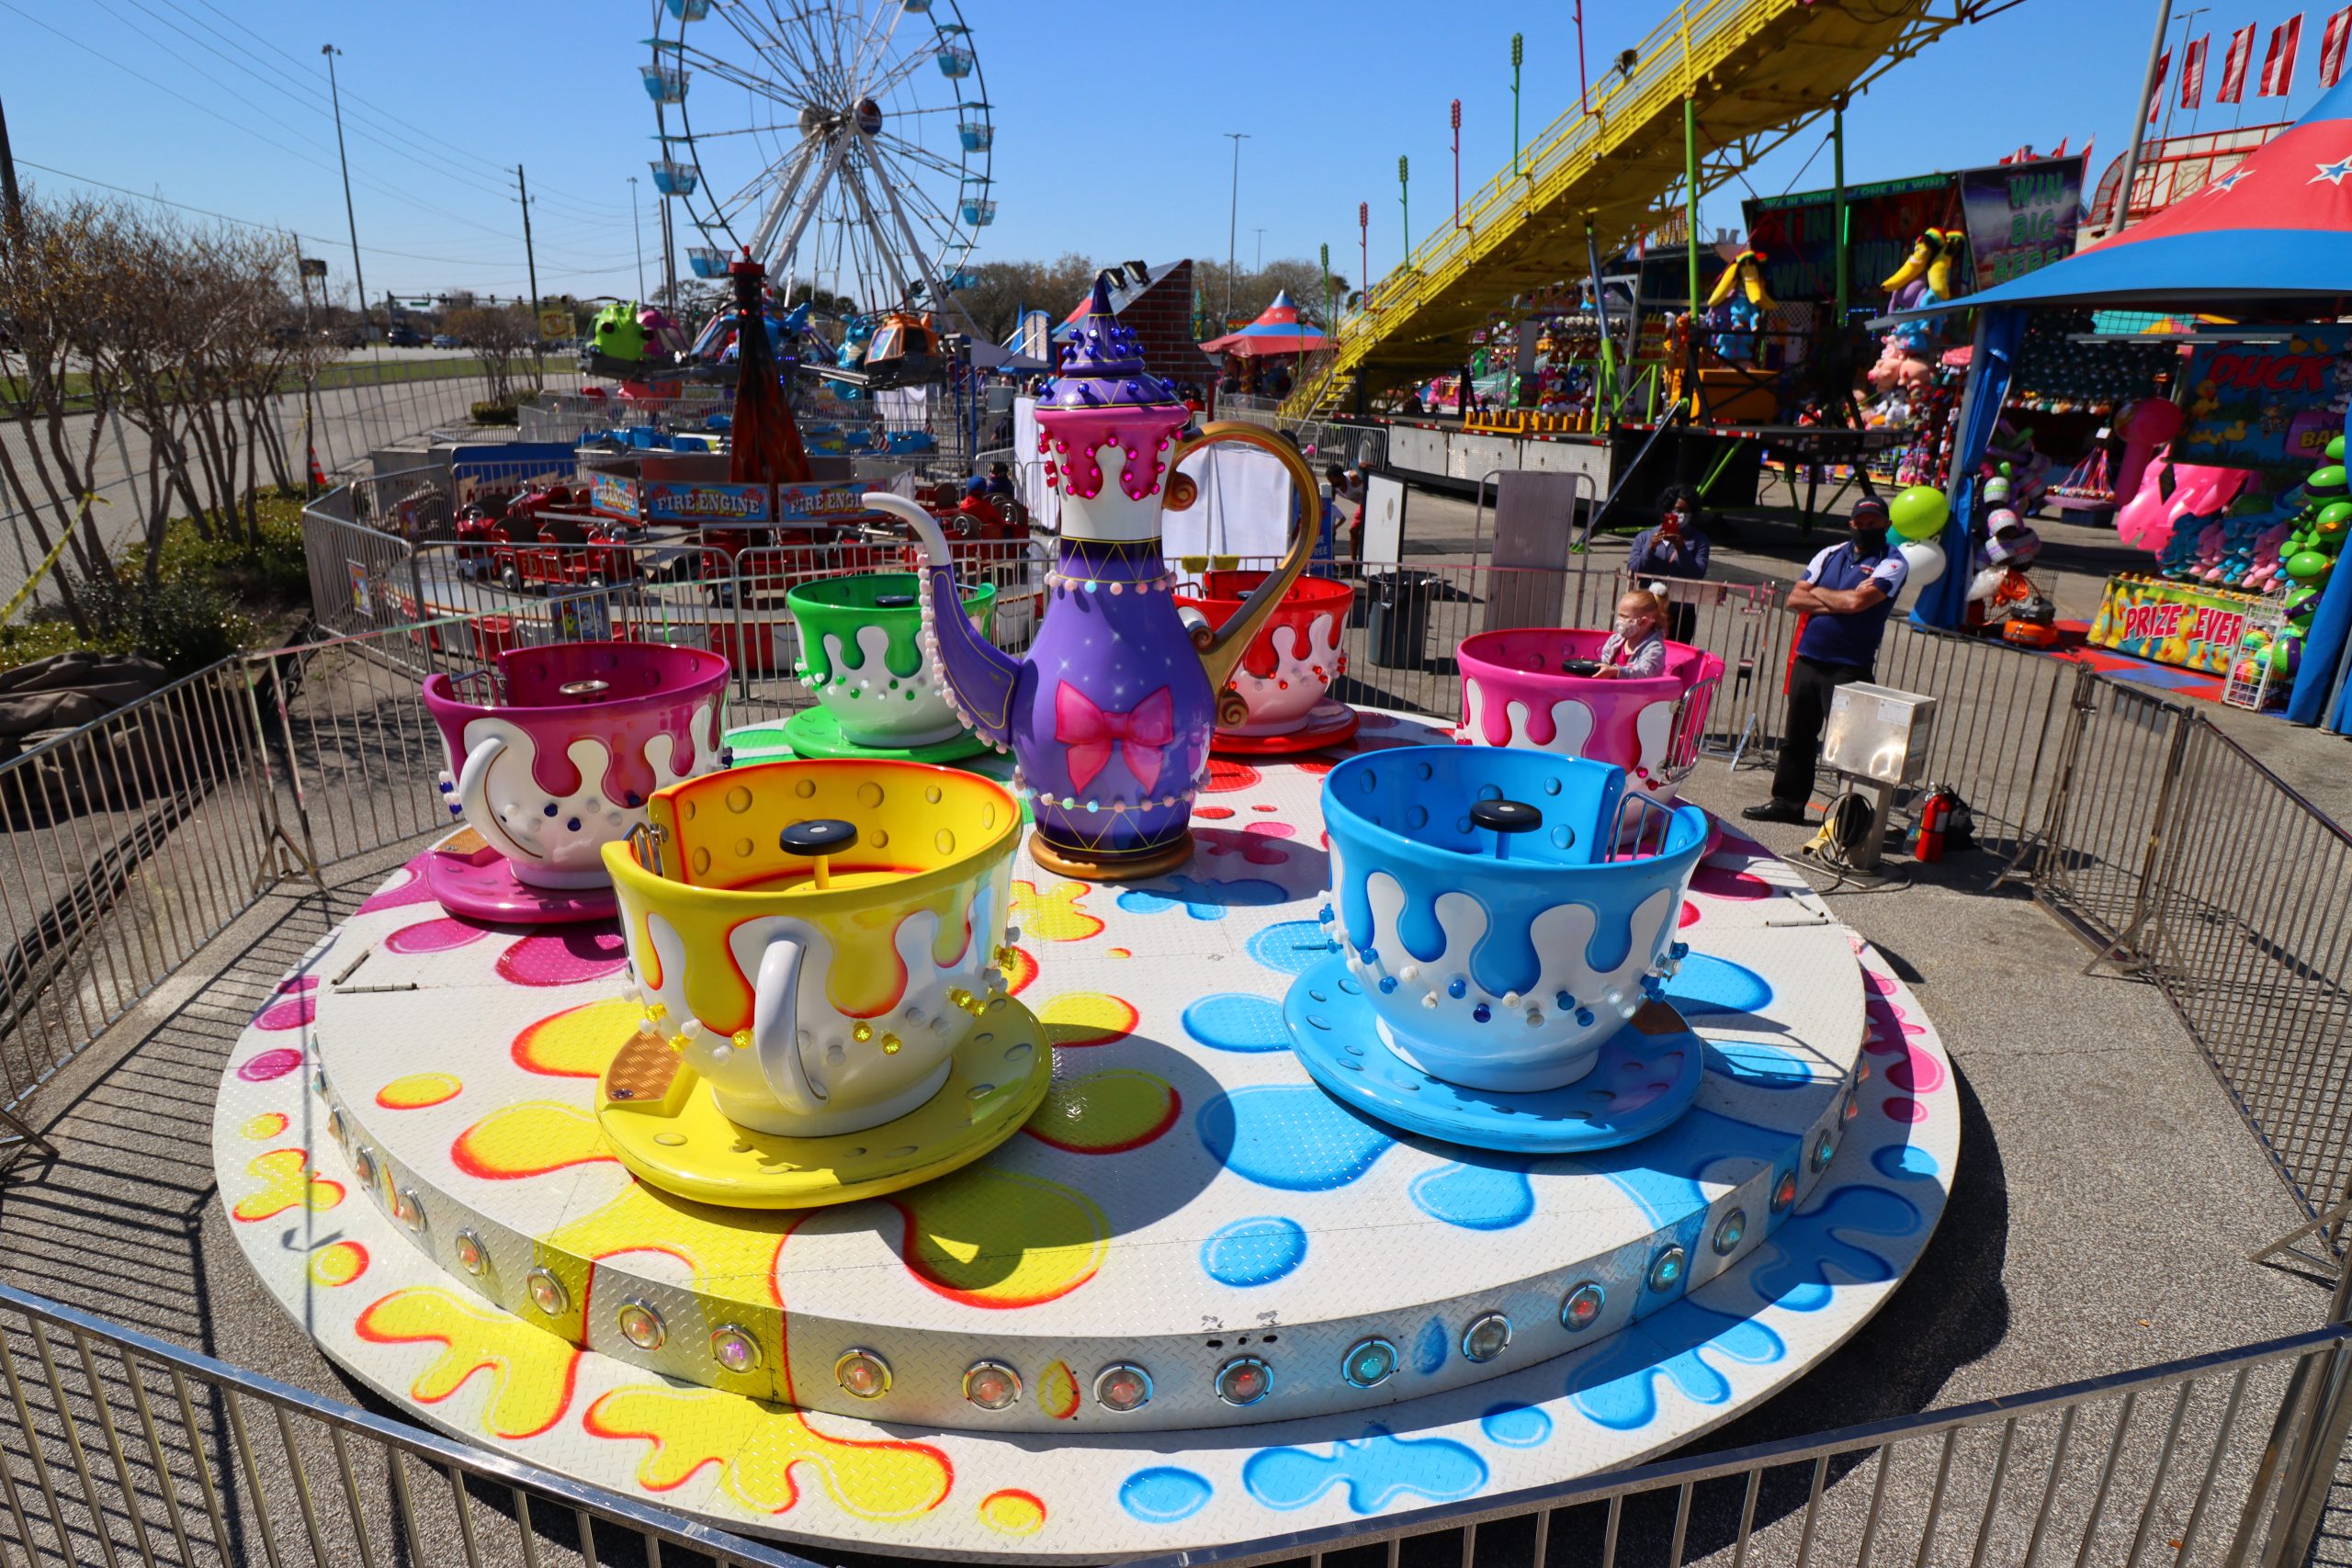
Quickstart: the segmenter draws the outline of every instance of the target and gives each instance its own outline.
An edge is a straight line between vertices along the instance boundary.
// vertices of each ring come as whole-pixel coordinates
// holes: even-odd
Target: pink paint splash
[[[526,937],[509,946],[497,961],[497,974],[513,984],[534,987],[562,986],[597,979],[619,971],[627,962],[627,945],[619,931],[572,926],[561,931]]]
[[[1897,1122],[1916,1124],[1927,1121],[1930,1113],[1927,1108],[1915,1100],[1905,1097],[1893,1097],[1883,1102],[1882,1109],[1889,1119]]]
[[[1245,830],[1205,828],[1195,830],[1195,840],[1215,858],[1238,853],[1250,865],[1274,865],[1287,863],[1289,852],[1254,829],[1275,825],[1253,823]]]
[[[315,1019],[315,1000],[312,994],[318,983],[316,976],[303,976],[280,983],[275,995],[283,998],[266,1006],[254,1021],[253,1028],[272,1032],[298,1029],[311,1023]]]
[[[1679,922],[1679,928],[1686,928],[1699,922],[1702,918],[1701,910],[1696,905],[1686,899],[1683,904]]]
[[[1296,830],[1292,825],[1281,822],[1255,822],[1247,825],[1242,830],[1248,833],[1279,839],[1288,839],[1295,836]]]
[[[1690,885],[1692,890],[1704,896],[1736,901],[1754,901],[1774,897],[1777,891],[1772,886],[1745,872],[1733,872],[1702,864],[1695,873]]]
[[[446,917],[403,927],[383,939],[386,951],[405,954],[425,954],[453,950],[481,941],[489,933],[481,928],[456,919]]]
[[[239,1066],[236,1074],[242,1080],[252,1083],[266,1082],[281,1077],[299,1069],[302,1061],[301,1052],[289,1048],[279,1047],[260,1053]]]
[[[1232,807],[1220,806],[1196,807],[1193,815],[1199,818],[1215,820],[1229,818],[1236,814]]]
[[[1204,793],[1217,794],[1237,792],[1253,787],[1263,782],[1263,776],[1258,769],[1250,765],[1221,759],[1213,759],[1210,763],[1208,776],[1202,787]]]
[[[383,909],[435,901],[434,895],[424,877],[424,871],[426,857],[421,855],[400,868],[398,878],[379,888],[360,905],[356,914],[364,915]]]

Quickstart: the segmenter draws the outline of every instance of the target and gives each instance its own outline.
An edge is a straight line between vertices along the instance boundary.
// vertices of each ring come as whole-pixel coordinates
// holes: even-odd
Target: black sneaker
[[[1743,808],[1739,815],[1747,820],[1795,825],[1807,825],[1809,819],[1804,807],[1773,798],[1760,804]]]

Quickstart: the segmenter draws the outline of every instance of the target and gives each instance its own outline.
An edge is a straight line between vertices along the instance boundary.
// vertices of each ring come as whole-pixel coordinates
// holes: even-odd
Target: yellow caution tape
[[[94,491],[85,493],[78,513],[21,588],[0,609],[0,626],[6,626],[35,592],[43,578],[54,566],[62,554],[75,528],[87,518],[94,504],[113,504]]]

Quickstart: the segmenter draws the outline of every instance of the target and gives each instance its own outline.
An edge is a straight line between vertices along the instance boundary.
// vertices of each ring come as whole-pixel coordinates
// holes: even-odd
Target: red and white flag
[[[2286,96],[2290,91],[2297,60],[2302,15],[2299,14],[2273,29],[2257,88],[2257,96]]]
[[[2329,17],[2324,29],[2319,60],[2319,85],[2324,90],[2337,85],[2343,75],[2346,61],[2347,41],[2352,41],[2352,6],[2347,6]]]
[[[2210,42],[2210,34],[2200,37],[2185,47],[2179,81],[2179,107],[2186,111],[2200,107],[2205,69]]]
[[[2256,32],[2256,25],[2249,23],[2231,35],[2216,95],[2216,104],[2241,104]]]
[[[2067,143],[2071,137],[2062,137],[2061,141],[2049,156],[2052,158],[2065,157]]]
[[[2148,123],[2155,123],[2164,102],[2165,87],[2171,63],[2172,54],[2168,48],[2163,53],[2157,62],[2150,89]]]

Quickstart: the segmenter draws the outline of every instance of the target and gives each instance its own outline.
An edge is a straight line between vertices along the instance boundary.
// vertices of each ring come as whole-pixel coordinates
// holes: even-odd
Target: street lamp
[[[1250,139],[1248,133],[1224,133],[1234,142],[1228,243],[1228,266],[1225,317],[1229,331],[1233,309],[1234,275],[1237,269],[1238,251],[1238,182],[1239,141]]]
[[[364,342],[370,336],[368,310],[368,298],[356,229],[356,213],[353,206],[346,152],[339,104],[339,89],[334,60],[343,52],[331,43],[322,45],[321,52],[326,57],[330,75],[331,96],[337,133],[339,156],[351,244],[354,254],[355,278],[361,319],[360,328]]]
[[[1404,260],[1399,266],[1409,265],[1410,245],[1409,233],[1409,168],[1408,156],[1400,154],[1397,166],[1400,187],[1400,204],[1401,224],[1404,251]]]
[[[631,186],[633,234],[636,243],[638,286],[638,298],[640,302],[645,299],[645,290],[642,249],[642,236],[638,197],[639,177],[633,175],[628,177]]]
[[[1511,39],[1510,55],[1512,70],[1512,141],[1513,147],[1512,172],[1515,178],[1520,174],[1520,117],[1521,69],[1523,59],[1523,35],[1515,32]]]

